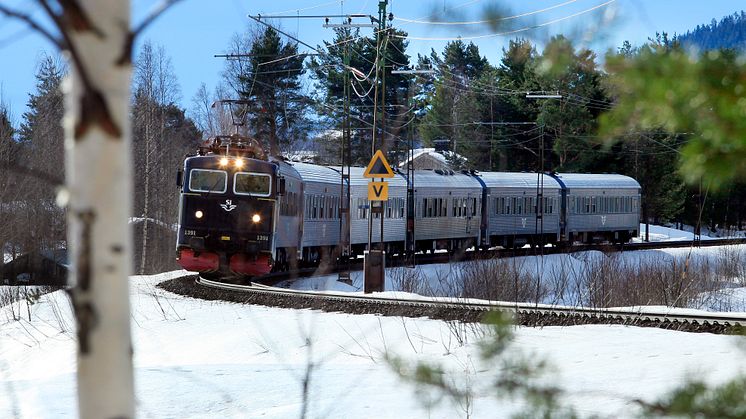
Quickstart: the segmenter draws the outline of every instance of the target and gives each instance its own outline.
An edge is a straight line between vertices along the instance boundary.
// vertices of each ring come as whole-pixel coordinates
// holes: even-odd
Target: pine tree
[[[495,127],[494,149],[496,154],[497,166],[498,170],[521,171],[532,170],[536,168],[541,130],[538,126],[511,125],[511,123],[535,122],[537,118],[537,103],[526,100],[524,92],[540,90],[539,82],[536,70],[538,63],[538,55],[530,41],[523,39],[510,41],[507,51],[503,49],[503,57],[497,70],[496,79],[489,85],[497,87],[494,105],[496,116],[491,120],[506,124]]]
[[[321,148],[326,151],[327,162],[338,164],[342,138],[345,71],[350,73],[350,114],[352,133],[351,144],[352,164],[365,164],[371,157],[372,128],[374,113],[374,105],[380,108],[380,104],[373,99],[376,89],[376,61],[379,56],[376,40],[370,37],[361,36],[358,29],[340,28],[335,30],[334,42],[325,42],[326,53],[312,60],[309,66],[316,84],[316,89],[320,92],[318,112],[329,128],[339,134],[325,137]],[[380,54],[386,54],[385,76],[386,133],[383,148],[387,150],[395,149],[407,140],[408,131],[403,129],[411,115],[408,111],[408,101],[410,76],[402,74],[392,74],[393,70],[406,68],[409,64],[409,59],[406,53],[408,43],[403,39],[407,33],[393,30],[381,48]],[[349,60],[349,67],[344,66],[346,55]]]
[[[62,119],[63,113],[63,99],[60,85],[65,72],[64,68],[53,56],[46,56],[41,59],[36,75],[36,91],[29,96],[28,109],[22,116],[22,121],[19,133],[20,145],[19,158],[30,170],[61,179],[60,167],[64,167],[64,156]],[[28,181],[22,192],[25,203],[19,215],[23,218],[23,223],[28,226],[19,238],[22,252],[59,248],[65,241],[65,212],[55,204],[58,186],[38,179]]]
[[[310,124],[306,117],[306,111],[309,101],[301,87],[301,78],[305,71],[303,64],[304,56],[298,53],[298,44],[283,43],[278,32],[269,27],[265,31],[251,40],[247,65],[238,76],[239,97],[250,102],[247,108],[249,125],[255,137],[268,146],[271,155],[279,156],[282,151],[290,151],[296,144],[304,143]]]
[[[463,155],[467,160],[467,167],[484,169],[489,152],[489,141],[485,139],[483,127],[477,122],[481,119],[478,96],[484,89],[476,82],[490,67],[486,59],[480,55],[478,47],[472,43],[466,44],[461,40],[447,43],[441,56],[433,53],[431,58],[438,70],[439,75],[435,82],[433,91],[428,100],[430,106],[419,127],[419,131],[425,144],[431,146],[438,140],[447,141],[450,146],[450,151]]]

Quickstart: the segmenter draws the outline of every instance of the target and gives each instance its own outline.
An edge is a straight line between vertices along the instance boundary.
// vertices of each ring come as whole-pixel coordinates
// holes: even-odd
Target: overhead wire
[[[392,36],[404,39],[426,41],[459,41],[485,39],[495,37],[515,34],[543,27],[579,16],[609,5],[617,1],[618,0],[609,0],[603,3],[576,13],[539,24],[524,27],[512,30],[502,32],[464,37],[465,36],[451,37],[420,37],[393,35]]]
[[[461,22],[455,21],[426,21],[418,19],[409,19],[396,16],[395,15],[394,20],[398,20],[409,23],[437,25],[454,25],[456,26],[465,25],[484,24],[512,20],[545,12],[577,2],[579,0],[569,0],[556,5],[533,11],[515,15],[483,20],[473,21],[465,21]]]

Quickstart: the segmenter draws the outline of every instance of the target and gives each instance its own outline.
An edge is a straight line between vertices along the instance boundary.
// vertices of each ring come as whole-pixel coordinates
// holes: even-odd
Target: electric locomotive
[[[272,267],[273,246],[276,217],[276,203],[282,187],[278,179],[278,166],[268,160],[259,143],[253,139],[235,134],[212,138],[199,148],[197,155],[188,156],[184,162],[183,171],[179,171],[177,183],[180,187],[179,225],[176,250],[178,263],[185,269],[198,272],[205,277],[217,277],[234,275],[245,276],[255,276],[269,273]]]

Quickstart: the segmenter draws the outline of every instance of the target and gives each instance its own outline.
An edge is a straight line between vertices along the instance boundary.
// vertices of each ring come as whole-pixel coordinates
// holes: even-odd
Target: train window
[[[472,198],[472,216],[476,216],[477,214],[477,200],[476,198]]]
[[[234,175],[234,183],[233,187],[234,193],[241,195],[264,196],[270,196],[271,192],[271,178],[270,174],[239,172]]]
[[[218,170],[200,169],[193,169],[190,171],[189,182],[189,190],[195,192],[203,192],[224,193],[227,188],[227,172]]]

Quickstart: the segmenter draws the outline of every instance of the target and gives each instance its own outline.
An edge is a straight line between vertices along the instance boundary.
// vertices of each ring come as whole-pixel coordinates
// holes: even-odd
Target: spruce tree
[[[279,156],[283,151],[287,151],[304,142],[310,125],[306,112],[309,101],[302,89],[301,78],[305,71],[303,64],[305,56],[299,53],[297,44],[283,42],[278,32],[270,27],[251,40],[247,65],[238,76],[240,98],[250,101],[247,107],[249,126],[254,136],[268,146],[271,155]]]

